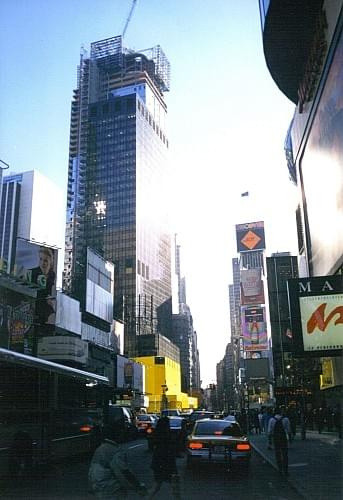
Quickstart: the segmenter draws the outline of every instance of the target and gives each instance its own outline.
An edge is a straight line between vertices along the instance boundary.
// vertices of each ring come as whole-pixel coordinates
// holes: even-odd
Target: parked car
[[[215,419],[204,419],[196,422],[192,433],[188,436],[187,447],[187,467],[190,468],[197,464],[204,463],[222,463],[230,466],[234,464],[240,464],[248,468],[251,456],[251,446],[247,437],[242,432],[241,428],[237,422]]]
[[[113,438],[119,441],[124,441],[128,439],[132,439],[136,437],[138,432],[136,425],[136,419],[133,412],[130,408],[123,406],[109,405],[108,410],[108,423],[115,426],[116,430],[116,434]]]

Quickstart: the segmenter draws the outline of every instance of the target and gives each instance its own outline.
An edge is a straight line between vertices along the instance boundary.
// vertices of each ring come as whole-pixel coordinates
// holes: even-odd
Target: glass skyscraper
[[[106,259],[112,261],[115,267],[114,286],[114,318],[125,320],[124,347],[125,355],[138,356],[136,339],[138,335],[157,333],[167,334],[171,326],[171,241],[168,223],[168,140],[166,132],[167,108],[163,93],[169,90],[169,63],[159,46],[144,51],[134,52],[123,47],[121,36],[91,43],[90,56],[82,52],[78,72],[78,81],[71,108],[71,117],[64,283],[64,289],[84,304],[86,291],[85,282],[90,270],[86,258],[86,250],[89,246]]]

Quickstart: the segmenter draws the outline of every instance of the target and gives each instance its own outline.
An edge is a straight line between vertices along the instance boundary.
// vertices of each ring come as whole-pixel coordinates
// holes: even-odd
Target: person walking
[[[150,493],[149,498],[153,498],[156,493],[160,490],[163,482],[170,482],[173,496],[176,499],[181,499],[179,479],[176,463],[176,459],[177,449],[176,444],[173,440],[171,435],[169,417],[161,417],[156,425],[153,441],[153,454],[151,466],[154,474],[155,485]]]
[[[291,431],[290,422],[288,417],[284,416],[283,412],[281,408],[276,408],[275,410],[274,417],[271,418],[268,425],[268,437],[272,440],[274,448],[275,453],[275,457],[279,472],[284,475],[288,475],[288,442],[291,438]]]
[[[147,490],[145,485],[140,482],[128,467],[126,455],[119,444],[113,439],[116,434],[117,428],[113,425],[107,425],[104,431],[104,441],[95,451],[90,464],[88,476],[90,491],[99,499],[106,500],[125,499],[129,490],[134,490],[142,496],[147,496]]]

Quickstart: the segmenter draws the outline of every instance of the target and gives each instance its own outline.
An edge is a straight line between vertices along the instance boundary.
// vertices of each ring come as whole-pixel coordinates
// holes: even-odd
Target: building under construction
[[[169,90],[170,65],[160,46],[136,52],[123,47],[121,35],[92,43],[89,56],[82,50],[78,72],[77,87],[74,91],[71,114],[64,280],[64,289],[80,300],[88,321],[93,320],[88,305],[92,298],[86,295],[86,281],[92,271],[91,266],[87,265],[86,250],[89,246],[115,265],[114,296],[114,317],[125,322],[125,354],[132,356],[137,354],[136,335],[168,332],[171,327],[171,242],[167,220],[168,150],[169,146],[166,128],[167,107],[163,94]],[[95,289],[93,298],[99,298]]]

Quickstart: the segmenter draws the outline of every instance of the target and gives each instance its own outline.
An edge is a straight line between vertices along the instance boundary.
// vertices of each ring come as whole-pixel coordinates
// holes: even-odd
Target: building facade
[[[167,108],[163,93],[169,90],[169,63],[159,46],[139,53],[123,48],[121,36],[91,43],[90,55],[82,54],[78,71],[78,82],[72,102],[71,117],[64,273],[64,290],[83,301],[85,292],[82,278],[85,272],[86,247],[92,248],[106,259],[114,263],[114,317],[124,321],[124,353],[132,357],[138,354],[136,340],[139,335],[170,332],[171,326],[171,241],[167,220],[168,204],[168,141],[166,127]]]
[[[341,275],[343,270],[343,207],[342,200],[343,178],[343,143],[342,139],[343,123],[343,89],[341,83],[343,76],[343,0],[310,0],[281,2],[277,0],[260,1],[260,6],[264,53],[269,72],[282,93],[294,103],[295,109],[285,143],[287,165],[292,181],[298,185],[299,203],[295,216],[297,225],[299,260],[299,278],[317,278]],[[322,384],[312,403],[321,406],[325,403],[335,405],[342,399],[343,379],[342,364],[336,362],[341,358],[342,351],[338,349],[334,358],[327,357],[324,348],[317,360],[324,366],[336,366],[335,373],[330,379],[330,384]],[[303,362],[308,364],[310,357],[303,351]],[[312,380],[315,376],[319,380],[319,370],[312,371]]]

